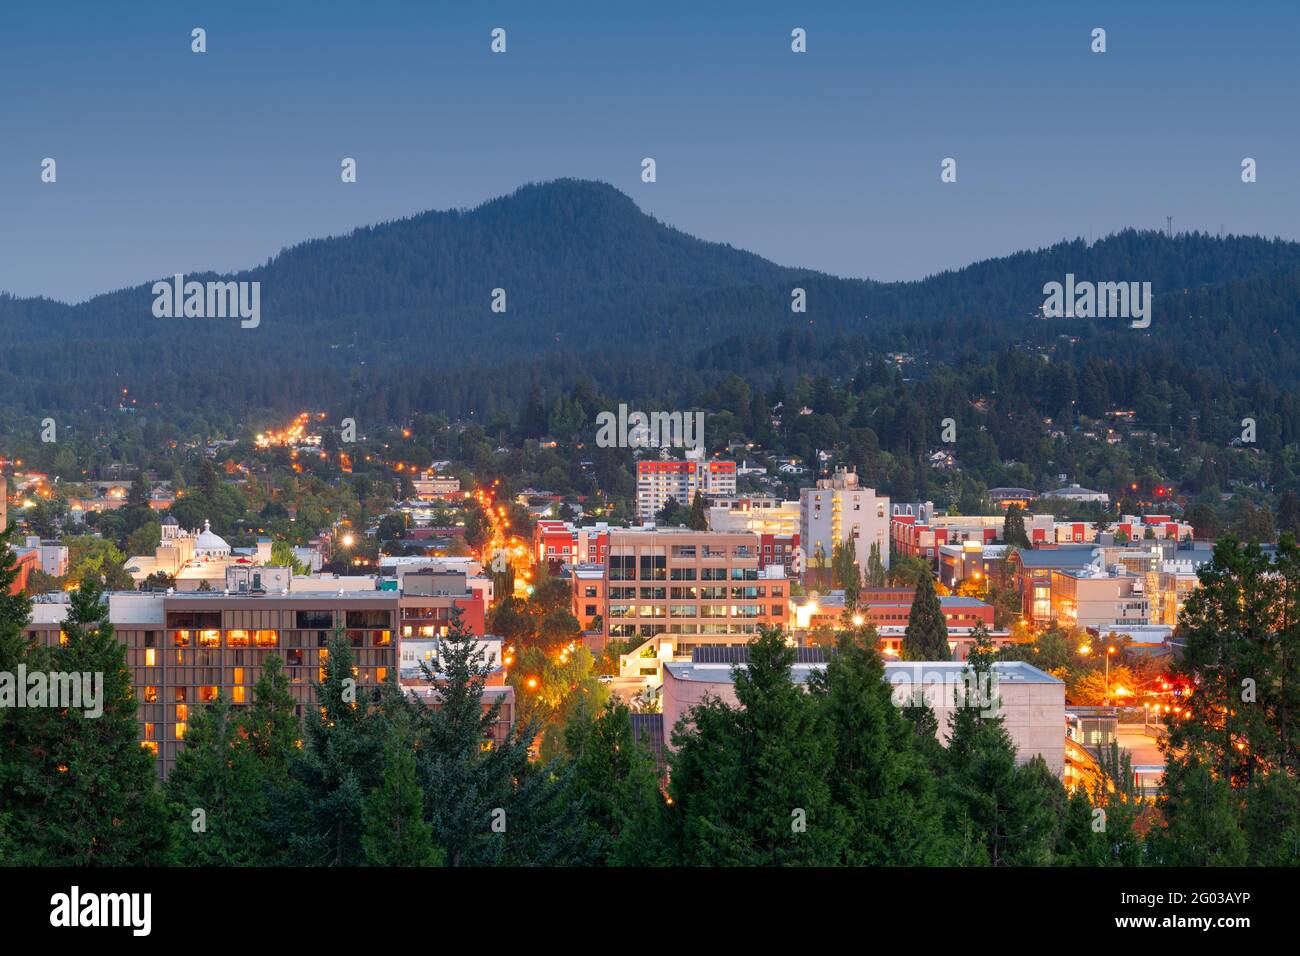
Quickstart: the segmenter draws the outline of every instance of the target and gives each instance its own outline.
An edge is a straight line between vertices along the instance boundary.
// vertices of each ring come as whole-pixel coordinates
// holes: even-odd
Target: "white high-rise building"
[[[645,522],[653,521],[656,514],[672,500],[685,507],[691,507],[696,491],[706,496],[734,496],[736,492],[736,465],[734,461],[694,460],[645,460],[637,462],[637,484],[636,507],[638,517]]]
[[[876,494],[875,490],[859,486],[856,472],[837,467],[832,477],[818,480],[815,487],[800,489],[800,540],[806,559],[805,569],[816,568],[819,548],[825,559],[825,566],[829,568],[836,544],[849,539],[854,543],[858,566],[865,574],[872,544],[878,545],[882,564],[889,567],[890,498]]]

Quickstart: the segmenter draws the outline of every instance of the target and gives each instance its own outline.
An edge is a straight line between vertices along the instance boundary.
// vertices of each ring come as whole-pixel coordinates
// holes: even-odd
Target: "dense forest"
[[[526,187],[469,211],[430,212],[289,248],[263,265],[232,276],[188,275],[189,280],[233,279],[261,282],[261,325],[245,330],[233,319],[154,318],[151,282],[72,305],[0,295],[0,400],[14,420],[87,414],[117,407],[126,388],[135,409],[215,419],[323,408],[371,422],[400,423],[419,411],[485,420],[500,410],[516,414],[535,387],[556,393],[583,381],[621,400],[679,404],[734,373],[758,386],[804,373],[842,380],[873,355],[902,353],[907,377],[922,378],[940,367],[983,363],[1012,347],[1081,375],[1089,361],[1113,361],[1176,387],[1193,366],[1214,379],[1289,387],[1300,375],[1300,243],[1246,237],[1125,231],[1090,244],[1077,239],[905,283],[879,283],[784,268],[730,246],[698,240],[643,214],[628,197],[604,183],[564,180]],[[1043,285],[1070,274],[1099,281],[1151,281],[1155,299],[1152,327],[1137,331],[1122,320],[1042,319]],[[794,288],[805,289],[807,312],[792,311]],[[492,312],[493,289],[505,289],[506,312]]]

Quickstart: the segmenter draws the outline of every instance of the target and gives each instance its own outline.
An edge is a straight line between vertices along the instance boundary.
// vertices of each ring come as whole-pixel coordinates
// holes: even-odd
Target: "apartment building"
[[[396,625],[400,602],[398,592],[297,591],[273,594],[227,594],[220,592],[155,593],[113,593],[108,596],[109,614],[116,636],[124,645],[137,699],[141,744],[156,756],[158,773],[164,776],[173,768],[194,708],[214,701],[219,694],[238,708],[248,706],[267,657],[280,655],[300,717],[314,701],[313,683],[322,679],[334,630],[341,629],[351,645],[359,693],[375,688],[397,673]],[[27,636],[48,646],[57,645],[68,608],[67,603],[36,603]]]
[[[671,500],[687,508],[691,505],[697,492],[705,496],[735,496],[737,467],[735,461],[707,460],[689,458],[685,460],[643,460],[637,462],[636,512],[642,522],[651,521]]]
[[[753,635],[760,625],[787,623],[788,582],[778,567],[759,571],[759,537],[749,533],[722,533],[674,528],[611,529],[608,562],[605,570],[606,598],[605,630],[608,637],[649,637],[663,633],[710,636]]]
[[[416,496],[420,500],[428,501],[456,496],[460,491],[460,480],[453,476],[445,476],[432,473],[426,473],[420,477],[412,479],[412,483]]]
[[[814,487],[800,490],[800,539],[806,558],[806,568],[816,568],[818,555],[822,555],[828,568],[836,545],[847,540],[853,542],[858,566],[863,569],[867,568],[872,545],[878,546],[882,563],[888,568],[890,557],[889,533],[890,523],[890,502],[888,497],[875,494],[875,490],[859,486],[857,473],[838,467],[831,477],[819,479]]]

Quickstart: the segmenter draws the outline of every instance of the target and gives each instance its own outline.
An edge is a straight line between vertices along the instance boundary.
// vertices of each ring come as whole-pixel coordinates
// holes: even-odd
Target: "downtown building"
[[[467,629],[482,635],[483,605],[467,585],[427,588],[428,594],[375,589],[374,578],[368,590],[331,589],[332,580],[294,579],[293,589],[156,593],[113,592],[105,596],[115,636],[124,646],[135,693],[141,745],[155,755],[158,774],[165,777],[173,768],[195,710],[222,696],[237,712],[253,703],[253,691],[269,656],[280,656],[299,719],[315,704],[314,684],[324,678],[331,640],[339,631],[351,647],[359,699],[398,676],[400,631],[417,639],[444,636],[455,608],[461,612]],[[69,606],[66,600],[37,599],[26,633],[28,639],[51,647],[59,643]]]
[[[998,662],[993,664],[999,713],[1016,752],[1016,763],[1024,764],[1038,755],[1058,778],[1065,778],[1066,724],[1065,683],[1025,662]],[[679,720],[709,697],[737,707],[733,668],[743,668],[748,664],[747,648],[696,651],[688,660],[667,662],[663,668],[662,712],[653,730],[662,736],[662,748],[672,750],[671,732]],[[925,702],[936,714],[936,734],[941,743],[947,743],[951,715],[955,709],[953,689],[963,685],[967,668],[963,662],[903,662],[886,660],[884,679],[894,690],[896,704]],[[819,648],[800,648],[790,672],[792,681],[804,687],[813,674],[824,670],[828,653]]]
[[[684,460],[643,460],[637,462],[636,514],[642,522],[653,521],[660,510],[673,501],[684,507],[690,507],[697,493],[706,496],[734,496],[736,492],[737,467],[735,461],[707,460],[697,457],[689,457]]]
[[[586,593],[603,602],[600,634],[592,636],[602,649],[611,640],[635,639],[634,649],[623,656],[621,671],[647,677],[646,666],[657,672],[662,660],[689,656],[695,646],[734,646],[748,643],[763,626],[787,627],[790,581],[779,564],[760,569],[759,538],[753,534],[647,527],[611,530],[609,560],[598,583],[578,576],[575,594],[580,619],[588,618]]]
[[[838,467],[831,477],[819,479],[814,487],[800,490],[800,541],[805,557],[805,573],[823,561],[829,570],[835,546],[847,540],[853,544],[859,569],[865,573],[873,544],[878,548],[881,562],[888,569],[890,561],[889,531],[891,522],[889,498],[859,485],[857,473]]]

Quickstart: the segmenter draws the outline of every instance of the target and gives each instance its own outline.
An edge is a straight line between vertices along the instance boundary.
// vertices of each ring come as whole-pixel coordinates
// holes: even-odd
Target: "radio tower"
[[[1169,238],[1172,239],[1172,219],[1171,215],[1166,217],[1167,225],[1167,233]]]

